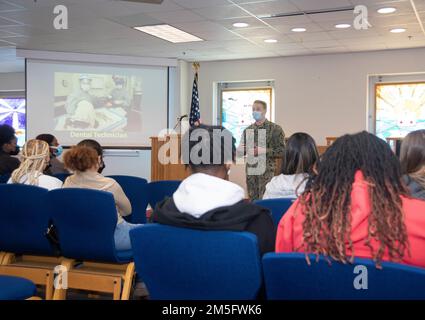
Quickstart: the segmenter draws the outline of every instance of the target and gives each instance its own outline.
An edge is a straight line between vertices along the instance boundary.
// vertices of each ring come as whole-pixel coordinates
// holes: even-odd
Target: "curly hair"
[[[98,155],[95,149],[89,147],[83,146],[74,146],[64,154],[63,160],[66,168],[74,172],[84,172],[89,169],[94,168],[98,163]]]
[[[402,201],[400,195],[407,196],[408,192],[401,178],[400,163],[388,145],[384,141],[369,133],[364,131],[353,135],[345,135],[336,140],[323,155],[317,167],[318,175],[310,177],[306,187],[306,192],[301,196],[300,200],[305,209],[305,219],[303,223],[304,252],[327,256],[344,263],[352,262],[354,258],[354,251],[351,236],[351,194],[355,173],[360,170],[363,174],[369,186],[369,193],[371,204],[371,212],[368,219],[368,236],[365,244],[370,248],[372,257],[378,268],[385,253],[388,253],[390,260],[401,260],[409,247],[407,233],[402,210]],[[372,240],[378,244],[377,251],[372,247]],[[347,257],[347,251],[351,252],[351,256]]]

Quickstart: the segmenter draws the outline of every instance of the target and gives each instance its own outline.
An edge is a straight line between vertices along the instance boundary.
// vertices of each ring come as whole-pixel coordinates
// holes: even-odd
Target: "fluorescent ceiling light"
[[[402,33],[406,31],[406,29],[404,28],[393,28],[395,29],[391,29],[390,32],[393,33]]]
[[[388,14],[393,13],[397,11],[397,9],[392,7],[383,7],[385,8],[381,8],[377,10],[378,13],[383,14]]]
[[[240,22],[236,22],[238,23],[234,23],[233,26],[237,28],[244,28],[249,26],[249,25],[248,23]]]
[[[291,31],[296,32],[305,32],[306,30],[306,28],[298,27],[296,28],[291,29]]]
[[[263,41],[266,43],[275,43],[279,42],[275,39],[267,39]]]
[[[173,43],[195,42],[196,41],[205,41],[200,38],[181,30],[169,25],[165,24],[155,25],[148,26],[134,27],[134,29],[138,30],[151,35]]]
[[[341,23],[343,24],[337,24],[336,23],[335,28],[340,29],[344,29],[349,28],[352,26],[349,24]]]

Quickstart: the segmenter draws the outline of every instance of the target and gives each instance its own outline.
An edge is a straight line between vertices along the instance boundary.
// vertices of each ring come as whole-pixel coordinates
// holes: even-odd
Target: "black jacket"
[[[20,164],[20,161],[16,158],[6,153],[2,150],[0,150],[0,175],[11,174],[14,170],[18,168]]]
[[[170,198],[157,205],[150,219],[151,222],[180,227],[204,230],[241,231],[251,232],[257,236],[261,256],[268,252],[274,252],[276,231],[270,212],[266,209],[251,203],[245,201],[241,201],[231,206],[220,207],[209,211],[204,214],[198,219],[189,214],[180,212],[175,205],[173,199]]]

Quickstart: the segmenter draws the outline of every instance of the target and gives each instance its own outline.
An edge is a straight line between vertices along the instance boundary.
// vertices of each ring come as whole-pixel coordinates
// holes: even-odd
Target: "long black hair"
[[[316,144],[314,140],[311,136],[306,133],[298,132],[300,133],[293,133],[288,140],[286,145],[283,159],[282,172],[285,175],[291,175],[305,173],[311,173],[313,167],[319,159],[319,155],[317,149]]]

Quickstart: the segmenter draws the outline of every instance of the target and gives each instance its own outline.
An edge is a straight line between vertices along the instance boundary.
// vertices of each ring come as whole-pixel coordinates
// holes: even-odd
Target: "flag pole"
[[[192,66],[195,72],[195,74],[198,74],[200,67],[200,63],[198,62],[194,62],[193,61]]]

